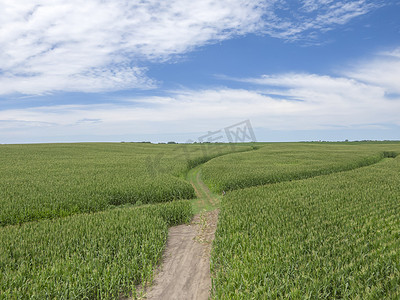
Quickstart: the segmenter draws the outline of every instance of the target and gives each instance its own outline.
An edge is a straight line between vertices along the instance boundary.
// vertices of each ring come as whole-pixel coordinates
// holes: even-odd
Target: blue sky
[[[206,132],[222,129],[245,120],[250,120],[258,141],[400,139],[400,1],[266,0],[209,0],[195,1],[179,0],[163,1],[151,0],[137,1],[119,0],[55,1],[33,0],[28,3],[6,0],[0,4],[0,143],[107,141],[150,141],[155,142],[196,140]]]

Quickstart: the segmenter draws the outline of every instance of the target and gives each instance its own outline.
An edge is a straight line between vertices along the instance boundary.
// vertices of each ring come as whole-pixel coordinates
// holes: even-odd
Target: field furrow
[[[355,170],[308,179],[250,188],[229,193],[223,200],[212,255],[212,270],[215,277],[213,281],[213,297],[217,299],[332,299],[336,298],[359,299],[397,299],[399,295],[400,275],[400,258],[399,254],[400,210],[400,158],[384,160],[375,165]]]

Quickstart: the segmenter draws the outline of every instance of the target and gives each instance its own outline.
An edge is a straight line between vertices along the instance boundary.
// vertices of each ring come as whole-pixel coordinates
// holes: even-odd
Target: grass
[[[160,259],[166,242],[169,226],[189,222],[192,216],[192,209],[189,201],[182,200],[169,203],[110,210],[93,214],[83,214],[55,220],[44,220],[16,226],[8,226],[0,230],[0,299],[117,299],[122,295],[127,295],[131,292],[135,293],[136,286],[140,284],[144,285],[152,281],[153,271]]]
[[[400,186],[400,158],[391,159],[387,158],[376,164],[360,169],[307,179],[249,188],[229,193],[222,201],[218,226],[212,252],[213,299],[398,299],[400,295],[400,238]]]
[[[215,193],[211,192],[201,179],[201,166],[198,166],[188,172],[187,179],[193,186],[195,190],[197,197],[191,200],[193,206],[194,214],[196,214],[213,210],[219,207],[219,204],[221,200],[222,196]]]
[[[128,143],[103,143],[24,145],[0,145],[0,299],[116,299],[135,291],[138,285],[151,283],[154,268],[158,263],[166,241],[168,226],[188,222],[192,215],[220,207],[220,217],[212,254],[213,297],[219,299],[320,299],[345,298],[364,299],[399,298],[400,258],[398,253],[400,232],[399,209],[400,143],[252,143],[240,145],[159,145]],[[212,192],[204,185],[202,178],[210,185]],[[222,197],[221,190],[233,191]],[[242,153],[226,154],[233,151]]]
[[[0,145],[1,178],[0,185],[0,227],[0,261],[0,299],[117,299],[132,292],[135,296],[137,286],[151,283],[154,269],[158,263],[166,243],[168,226],[189,222],[193,214],[192,204],[187,200],[178,200],[195,196],[193,186],[184,179],[190,167],[229,151],[243,151],[251,148],[247,146],[207,145],[207,149],[200,145],[158,145],[123,143],[118,144],[93,143],[85,144],[9,145]]]
[[[83,143],[76,144],[4,145],[0,145],[0,162],[2,167],[0,171],[0,226],[22,223],[35,220],[63,217],[75,214],[106,210],[111,206],[140,203],[144,204],[164,202],[180,199],[189,199],[195,196],[193,188],[185,179],[189,166],[193,165],[199,160],[207,159],[228,151],[241,151],[250,147],[237,145],[234,149],[223,145],[215,145],[205,148],[201,145],[158,145],[134,143]]]
[[[256,151],[232,154],[219,157],[205,163],[202,167],[202,172],[203,178],[212,191],[219,193],[224,190],[229,191],[253,186],[312,177],[341,171],[345,171],[376,163],[388,155],[393,156],[400,152],[400,144],[347,144],[325,143],[321,144],[307,143],[271,143],[264,145]]]

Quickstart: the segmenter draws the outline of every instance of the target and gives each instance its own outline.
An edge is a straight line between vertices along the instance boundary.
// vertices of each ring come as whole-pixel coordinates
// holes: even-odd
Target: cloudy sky
[[[196,140],[205,133],[221,129],[249,119],[258,141],[400,139],[400,2],[396,0],[338,0],[168,0],[68,0],[0,0],[0,143],[99,141],[179,141]]]

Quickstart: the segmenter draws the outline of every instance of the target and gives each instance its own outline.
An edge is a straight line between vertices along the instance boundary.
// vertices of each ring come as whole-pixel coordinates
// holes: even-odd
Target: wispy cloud
[[[31,94],[55,90],[93,92],[97,91],[130,88],[151,88],[156,84],[146,77],[146,69],[141,67],[141,62],[150,60],[162,61],[191,50],[195,47],[218,40],[226,39],[238,34],[243,34],[257,30],[257,22],[261,17],[263,4],[258,1],[231,0],[215,1],[210,0],[198,1],[173,0],[169,1],[90,0],[84,1],[73,0],[69,1],[56,0],[52,1],[36,0],[25,2],[7,0],[0,3],[1,16],[0,21],[0,94],[16,92]]]
[[[276,0],[265,1],[259,0],[204,0],[198,1],[176,0],[165,1],[155,0],[136,1],[120,0],[88,0],[84,1],[72,0],[68,1],[56,0],[50,1],[40,0],[24,1],[2,0],[0,6],[0,94],[20,93],[25,94],[38,94],[49,91],[74,91],[93,92],[134,88],[148,89],[156,87],[157,81],[148,78],[143,63],[150,61],[162,62],[191,51],[197,47],[249,33],[259,33],[289,40],[296,40],[313,35],[317,32],[329,30],[371,10],[376,6],[365,0],[350,1],[306,0],[302,1],[294,7],[292,1]]]
[[[366,84],[377,86],[385,90],[386,94],[396,94],[400,95],[400,47],[393,50],[380,53],[376,57],[365,62],[360,63],[351,69],[343,71],[343,75],[353,78]]]
[[[133,132],[143,134],[164,134],[201,132],[235,123],[244,119],[250,119],[255,127],[267,130],[320,130],[344,128],[351,129],[359,128],[383,129],[389,126],[400,126],[400,93],[389,98],[387,94],[397,91],[395,82],[400,82],[400,68],[387,68],[387,59],[396,66],[400,63],[399,48],[377,56],[369,62],[361,63],[344,71],[342,76],[333,76],[314,74],[297,73],[265,75],[257,78],[236,79],[245,83],[246,88],[234,89],[224,87],[200,90],[178,90],[169,92],[166,96],[127,99],[123,102],[86,105],[57,105],[0,111],[1,138],[24,136],[29,132],[41,132],[46,125],[46,132],[59,137],[77,135],[95,136],[99,133],[120,136],[128,135]],[[378,74],[386,68],[385,77],[373,76]],[[371,73],[365,73],[371,63],[374,67]]]
[[[350,1],[314,0],[303,0],[299,6],[292,10],[288,9],[290,1],[276,1],[273,6],[273,9],[266,14],[265,19],[264,33],[268,34],[274,37],[285,39],[290,41],[305,40],[314,40],[319,32],[325,32],[334,29],[339,25],[343,25],[357,17],[365,14],[380,6],[375,3],[366,0]]]

